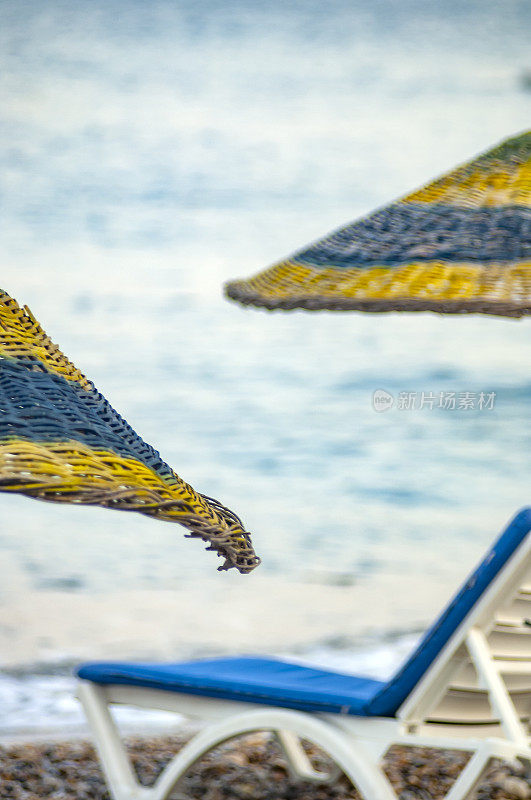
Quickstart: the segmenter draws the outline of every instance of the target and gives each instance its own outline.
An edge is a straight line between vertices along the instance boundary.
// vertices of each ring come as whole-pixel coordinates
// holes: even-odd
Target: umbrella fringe
[[[444,314],[482,314],[520,318],[531,313],[531,131],[511,139],[401,199],[335,231],[247,280],[235,280],[225,285],[225,296],[244,305],[252,305],[268,309],[353,310],[368,312],[411,311],[432,311]]]
[[[191,537],[201,539],[224,559],[221,569],[235,568],[243,573],[249,572],[260,563],[239,517],[216,500],[197,493],[162,460],[159,453],[141,439],[131,427],[48,337],[27,308],[21,308],[5,291],[0,294],[0,491],[14,493],[49,502],[96,506],[125,511],[132,511],[164,521],[177,522],[187,528]]]

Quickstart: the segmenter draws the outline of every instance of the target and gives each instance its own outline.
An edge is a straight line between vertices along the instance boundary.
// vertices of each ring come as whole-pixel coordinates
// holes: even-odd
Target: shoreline
[[[56,664],[45,663],[0,669],[0,704],[3,712],[0,727],[0,742],[55,737],[58,731],[77,736],[87,732],[81,708],[75,697],[76,685],[74,671],[77,661],[64,661]],[[355,674],[384,679],[394,672],[406,655],[411,652],[419,634],[401,632],[352,642],[316,643],[311,648],[271,653],[287,660],[347,674]],[[157,733],[174,730],[172,723],[182,723],[182,718],[167,715],[163,712],[142,710],[126,707],[117,707],[116,715],[119,726],[128,732],[147,731]],[[186,653],[191,658],[206,654]]]

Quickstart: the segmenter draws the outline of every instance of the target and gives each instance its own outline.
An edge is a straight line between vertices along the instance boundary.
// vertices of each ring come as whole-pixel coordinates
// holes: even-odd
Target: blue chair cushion
[[[346,713],[361,716],[393,716],[424,675],[450,638],[526,537],[531,529],[531,509],[527,508],[517,514],[421,641],[417,648],[391,680],[384,682],[312,668],[270,658],[229,658],[169,664],[97,663],[82,665],[77,674],[81,678],[102,684],[124,684],[227,699],[274,705],[307,711]]]
[[[239,658],[215,659],[168,664],[118,663],[89,663],[79,668],[77,673],[80,678],[100,684],[139,686],[223,699],[278,706],[306,711],[341,713],[364,715],[368,702],[385,684],[379,681],[327,671],[269,658],[243,657]]]

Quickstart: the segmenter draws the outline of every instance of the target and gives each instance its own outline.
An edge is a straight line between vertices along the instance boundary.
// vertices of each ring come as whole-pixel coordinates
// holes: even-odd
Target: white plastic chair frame
[[[531,534],[528,535],[466,617],[393,718],[314,713],[124,685],[102,685],[80,680],[77,693],[87,715],[113,800],[167,800],[191,766],[211,749],[238,735],[256,731],[270,731],[279,739],[291,773],[304,781],[333,782],[343,771],[366,800],[397,800],[397,796],[381,767],[382,758],[392,744],[471,752],[472,756],[444,800],[465,800],[471,797],[492,757],[531,766],[531,739],[529,725],[531,710]],[[116,704],[170,711],[210,722],[172,759],[151,788],[142,787],[137,780],[108,706]],[[337,767],[331,774],[315,772],[301,745],[302,738],[313,742],[331,756]]]

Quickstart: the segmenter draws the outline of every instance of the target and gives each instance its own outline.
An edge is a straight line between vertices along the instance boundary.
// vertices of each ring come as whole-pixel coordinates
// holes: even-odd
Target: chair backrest
[[[386,716],[394,716],[420,682],[424,678],[447,644],[459,628],[466,624],[467,619],[494,582],[513,561],[512,556],[518,557],[518,553],[531,529],[531,508],[525,508],[517,514],[439,617],[426,633],[413,653],[393,677],[372,700],[368,708],[371,715]],[[531,651],[528,652],[531,668]],[[518,591],[519,587],[515,585],[514,592]],[[531,601],[528,608],[531,615]]]

